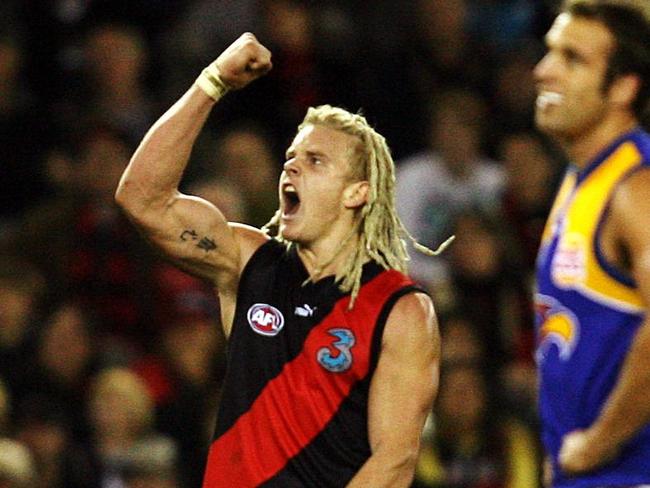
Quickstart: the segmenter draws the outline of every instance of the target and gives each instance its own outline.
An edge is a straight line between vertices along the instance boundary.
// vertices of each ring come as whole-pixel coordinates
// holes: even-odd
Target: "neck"
[[[621,136],[635,128],[638,124],[638,120],[630,114],[629,116],[606,120],[590,132],[582,136],[574,138],[567,137],[561,141],[572,163],[581,169],[587,166],[605,149]]]
[[[327,276],[337,275],[343,268],[350,255],[356,248],[358,241],[358,235],[352,235],[327,243],[321,243],[314,245],[309,245],[297,244],[297,251],[312,281],[316,281]]]

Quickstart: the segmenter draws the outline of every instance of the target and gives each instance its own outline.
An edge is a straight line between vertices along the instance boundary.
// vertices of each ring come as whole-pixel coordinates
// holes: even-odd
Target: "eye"
[[[583,57],[574,50],[570,49],[569,49],[564,52],[564,57],[568,65],[575,65],[580,63],[583,61]]]
[[[309,158],[309,162],[314,165],[321,164],[321,161],[319,157],[314,155],[310,155]]]

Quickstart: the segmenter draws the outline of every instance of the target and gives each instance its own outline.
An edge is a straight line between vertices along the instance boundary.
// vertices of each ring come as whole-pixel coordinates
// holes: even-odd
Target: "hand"
[[[617,450],[613,449],[596,439],[591,430],[576,430],[564,436],[561,448],[559,454],[559,465],[566,474],[573,475],[584,473],[596,469],[614,458],[617,454]]]
[[[260,43],[252,33],[244,33],[234,42],[217,58],[216,63],[219,70],[222,81],[227,84],[230,89],[239,89],[268,72],[272,68],[271,57],[271,52]]]

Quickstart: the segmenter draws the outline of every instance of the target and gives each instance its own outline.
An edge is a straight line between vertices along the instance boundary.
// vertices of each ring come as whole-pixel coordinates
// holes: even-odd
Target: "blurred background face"
[[[432,147],[440,153],[445,163],[454,174],[462,174],[470,170],[468,165],[474,162],[480,155],[481,132],[485,113],[485,109],[482,99],[470,92],[457,91],[443,94],[435,101],[434,112],[431,122],[430,140]]]
[[[137,375],[126,369],[118,368],[103,371],[97,376],[91,392],[91,397],[89,402],[90,410],[90,417],[96,435],[101,438],[134,439],[143,433],[149,426],[150,417],[153,413],[153,402],[144,384]]]
[[[444,423],[455,430],[462,432],[472,430],[478,427],[485,408],[486,398],[484,383],[478,371],[471,367],[452,367],[441,378],[437,411]]]
[[[553,162],[538,140],[529,135],[522,134],[513,136],[505,139],[502,145],[500,158],[503,162],[507,172],[508,186],[519,203],[527,208],[543,205],[548,197],[554,173],[554,166]]]
[[[28,319],[32,312],[32,308],[35,300],[33,295],[27,291],[11,285],[0,280],[0,344],[9,345],[14,345],[22,338],[26,328]]]
[[[243,187],[255,191],[275,191],[277,176],[274,169],[273,156],[270,145],[264,137],[251,131],[234,131],[223,138],[218,149],[220,164],[228,177]]]
[[[271,43],[276,45],[289,51],[302,51],[308,49],[310,45],[310,15],[307,7],[299,2],[292,0],[266,0],[265,5],[266,23]]]
[[[95,30],[90,36],[86,45],[86,54],[90,70],[95,81],[103,86],[115,88],[125,84],[130,84],[140,77],[145,61],[145,52],[143,46],[143,40],[134,32],[127,29],[114,26],[104,26]]]
[[[435,37],[443,35],[457,35],[465,31],[467,14],[467,6],[465,0],[420,0],[418,3],[418,11],[420,20],[419,24],[424,31]]]
[[[80,189],[102,199],[112,201],[114,193],[123,171],[131,156],[131,152],[127,144],[108,131],[100,130],[90,136],[84,145],[81,157],[78,174],[78,184]]]
[[[460,275],[471,278],[481,279],[494,277],[501,269],[502,250],[498,236],[488,228],[478,217],[468,214],[459,217],[456,223],[455,230],[456,240],[449,250],[453,264]]]
[[[475,361],[481,361],[483,358],[483,351],[482,347],[472,323],[469,319],[460,317],[455,317],[444,321],[444,330],[442,338],[442,355],[443,361],[449,362],[456,361],[464,361],[468,362]]]
[[[91,340],[83,312],[76,306],[67,304],[56,311],[52,316],[42,338],[40,349],[40,360],[45,367],[59,377],[69,381],[75,381],[83,374],[92,354]]]
[[[170,327],[164,334],[164,342],[166,354],[177,371],[185,378],[195,384],[202,385],[208,382],[211,378],[212,369],[211,368],[213,359],[218,347],[218,336],[214,324],[207,320],[195,320]]]
[[[90,414],[95,432],[98,436],[132,436],[134,430],[133,423],[131,419],[132,415],[128,396],[122,393],[114,391],[103,391],[93,398],[90,404],[91,411]]]

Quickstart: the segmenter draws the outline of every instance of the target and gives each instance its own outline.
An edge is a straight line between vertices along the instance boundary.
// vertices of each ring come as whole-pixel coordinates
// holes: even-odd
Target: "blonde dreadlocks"
[[[310,107],[298,130],[310,125],[320,125],[340,131],[357,138],[359,142],[356,146],[351,162],[352,176],[357,180],[367,180],[369,184],[369,193],[367,201],[361,209],[355,226],[334,255],[326,262],[318,266],[314,274],[314,279],[345,249],[347,244],[357,234],[359,242],[336,277],[340,291],[351,293],[350,309],[352,307],[360,289],[363,264],[369,260],[373,260],[386,269],[394,269],[406,273],[409,258],[405,238],[409,239],[419,251],[429,255],[437,255],[451,242],[452,238],[448,239],[435,252],[418,243],[406,229],[397,215],[395,207],[395,180],[394,163],[385,139],[373,129],[362,115],[351,113],[341,108],[326,105]],[[271,228],[277,228],[280,220],[280,210],[274,216],[262,229],[267,231]],[[281,236],[275,236],[277,240],[285,241]]]

